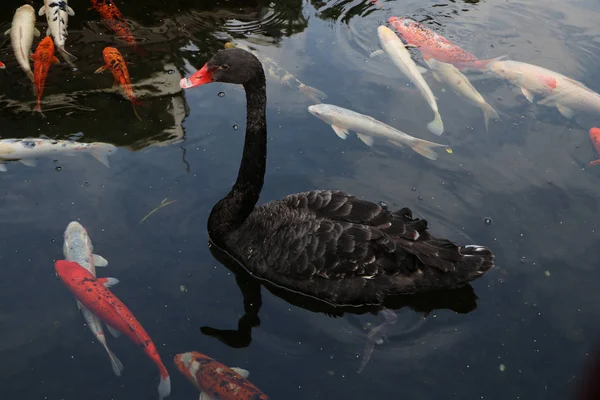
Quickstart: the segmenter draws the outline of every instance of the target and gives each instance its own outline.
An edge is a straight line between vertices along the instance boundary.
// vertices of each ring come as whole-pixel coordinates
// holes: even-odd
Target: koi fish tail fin
[[[448,146],[416,138],[408,144],[414,151],[423,156],[431,160],[436,160],[438,157],[438,155],[433,149],[437,147],[443,147],[448,149]]]
[[[91,153],[91,155],[108,168],[110,168],[110,164],[108,158],[108,156],[112,155],[118,149],[114,145],[106,143],[94,143],[93,145],[94,147]]]
[[[481,108],[483,113],[486,132],[488,131],[488,127],[489,119],[492,118],[498,120],[499,116],[493,107],[487,103],[484,103]]]
[[[502,60],[507,58],[507,54],[502,56],[490,59],[476,61],[471,64],[465,65],[468,67],[480,70],[486,70],[488,69],[488,65],[493,62]]]
[[[147,107],[144,103],[136,99],[132,99],[131,101],[133,110],[136,117],[139,121],[142,121],[142,119],[138,112],[137,107]]]
[[[32,111],[35,112],[39,112],[42,117],[46,118],[46,117],[43,113],[41,108],[41,104],[39,100],[38,101],[36,105]]]
[[[312,100],[318,103],[321,103],[321,101],[327,98],[327,95],[323,92],[315,88],[308,86],[304,84],[300,84],[299,89],[304,95],[308,97]]]
[[[105,348],[107,352],[111,362],[112,369],[116,376],[121,376],[121,372],[123,371],[124,367],[122,363],[110,349],[105,345]]]
[[[435,115],[435,116],[434,120],[427,124],[427,126],[430,132],[434,134],[439,136],[443,134],[444,130],[443,120],[442,122],[441,116],[438,111],[434,111]]]
[[[600,159],[594,161],[591,161],[589,164],[588,162],[588,167],[599,165],[600,165]]]
[[[26,73],[28,77],[31,81],[33,84],[34,80],[34,75],[32,71],[30,70],[28,71],[26,71]],[[33,89],[35,93],[35,85],[33,88]]]
[[[170,378],[167,371],[166,370],[163,365],[161,369],[161,377],[160,382],[158,388],[159,396],[159,400],[162,400],[170,395],[171,389],[171,385]]]
[[[76,67],[74,63],[77,59],[78,58],[68,52],[63,48],[57,48],[58,51],[66,62],[73,68],[77,68]]]

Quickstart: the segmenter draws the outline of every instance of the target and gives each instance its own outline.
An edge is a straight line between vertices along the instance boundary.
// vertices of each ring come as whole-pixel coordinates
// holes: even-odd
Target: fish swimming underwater
[[[65,50],[65,44],[68,33],[68,17],[75,15],[74,11],[68,4],[68,0],[44,0],[44,4],[40,9],[38,13],[41,16],[45,15],[48,25],[46,35],[53,37],[57,50],[69,65],[76,67],[73,63],[77,58]]]
[[[424,57],[427,56],[443,62],[452,64],[460,69],[485,69],[490,62],[503,58],[504,56],[498,58],[486,60],[480,60],[473,55],[422,24],[410,18],[401,18],[393,16],[387,20],[390,24],[398,33],[407,44],[418,48]]]
[[[594,127],[589,130],[590,138],[598,154],[600,155],[600,128]],[[588,168],[589,167],[597,165],[600,165],[600,159],[596,159],[598,160],[592,161],[588,164]]]
[[[408,79],[412,81],[431,108],[434,114],[434,120],[427,124],[428,129],[433,133],[440,136],[444,131],[443,121],[439,112],[435,96],[421,74],[418,67],[412,59],[409,52],[396,34],[388,28],[382,25],[378,27],[378,35],[382,46],[384,50],[396,66]]]
[[[520,87],[523,94],[529,102],[534,103],[534,95],[545,97],[537,102],[539,104],[551,107],[555,106],[562,115],[567,118],[572,118],[575,110],[587,111],[600,114],[600,95],[581,83],[551,70],[531,64],[509,60],[496,61],[489,64],[489,69],[515,85]]]
[[[81,143],[63,140],[40,139],[32,138],[27,138],[23,139],[4,139],[0,140],[0,171],[5,172],[7,171],[5,164],[8,161],[18,161],[27,166],[36,166],[35,158],[45,156],[65,154],[63,155],[73,155],[79,153],[89,153],[105,166],[109,167],[108,156],[116,152],[117,148],[111,144],[99,142],[89,143]]]
[[[135,39],[131,32],[128,24],[125,20],[122,14],[116,5],[113,0],[91,0],[92,6],[101,16],[108,27],[116,33],[118,37],[119,37],[128,44],[137,48],[138,47]]]
[[[435,79],[439,82],[447,85],[457,94],[465,99],[473,105],[481,109],[483,113],[486,132],[488,129],[488,123],[490,118],[498,119],[499,117],[495,110],[487,103],[483,97],[473,86],[465,75],[457,68],[451,64],[442,62],[430,57],[424,57],[425,61],[430,68]]]
[[[33,83],[34,81],[34,75],[31,69],[30,62],[31,49],[34,36],[40,36],[40,32],[35,26],[36,19],[35,10],[29,5],[23,5],[16,10],[12,21],[11,28],[6,31],[5,35],[10,34],[12,48],[16,58],[21,68],[26,74]]]
[[[76,221],[72,221],[67,227],[64,233],[64,238],[63,253],[66,260],[78,263],[96,278],[96,272],[95,267],[105,267],[109,263],[102,257],[93,253],[93,246],[85,228]],[[77,300],[78,309],[80,309],[86,321],[89,328],[97,339],[102,345],[106,351],[110,359],[113,372],[119,377],[124,366],[108,347],[102,325],[102,321]],[[114,331],[108,326],[109,331],[116,336],[120,335],[118,331]]]
[[[261,391],[247,379],[249,372],[239,368],[230,368],[223,364],[205,355],[198,352],[186,352],[188,353],[177,354],[174,359],[175,364],[182,374],[201,392],[200,396],[200,400],[267,400],[270,398]]]
[[[135,95],[131,86],[131,80],[125,60],[119,50],[113,47],[105,47],[103,51],[103,56],[105,65],[97,69],[94,73],[101,73],[108,69],[110,70],[115,80],[114,85],[119,85],[124,91],[126,95],[131,101],[135,116],[141,121],[142,120],[136,109],[136,105],[141,105],[140,101],[136,99]]]
[[[369,361],[373,352],[375,345],[380,343],[386,336],[385,332],[388,326],[395,324],[397,321],[397,316],[395,312],[388,309],[384,309],[379,312],[385,317],[385,321],[381,324],[370,330],[367,336],[367,342],[363,354],[363,358],[360,366],[356,373],[360,374],[362,372]]]
[[[44,115],[41,109],[41,98],[43,94],[46,79],[51,65],[60,62],[54,55],[54,44],[51,37],[47,36],[39,43],[34,54],[30,55],[30,57],[34,62],[34,91],[37,98],[37,103],[33,111],[39,112],[43,117]]]
[[[268,75],[274,80],[282,84],[288,85],[290,87],[298,90],[308,98],[318,103],[327,98],[327,95],[323,92],[315,88],[306,85],[272,59],[242,43],[239,42],[235,43],[229,42],[225,44],[225,48],[230,48],[237,47],[247,51],[255,55],[261,62]]]
[[[160,383],[158,387],[159,400],[161,400],[170,395],[171,387],[169,374],[162,362],[159,354],[153,342],[143,327],[137,320],[133,314],[108,288],[119,282],[114,278],[96,278],[88,271],[77,263],[58,259],[55,264],[56,273],[66,286],[85,307],[108,325],[130,338],[134,343],[142,348],[146,354],[158,367],[160,374]]]
[[[383,138],[398,146],[408,146],[421,155],[432,160],[437,159],[438,154],[432,149],[436,147],[443,147],[448,149],[448,146],[416,138],[405,133],[373,118],[338,106],[327,104],[317,104],[308,107],[308,111],[315,116],[329,124],[337,135],[342,139],[346,139],[349,130],[355,131],[360,140],[369,146],[373,146],[373,137]]]
[[[0,69],[5,69],[6,67],[4,63],[2,62],[0,62]]]

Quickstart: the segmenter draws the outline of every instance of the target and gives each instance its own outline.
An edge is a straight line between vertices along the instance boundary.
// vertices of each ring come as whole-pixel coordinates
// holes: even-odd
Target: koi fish
[[[34,75],[31,69],[30,62],[31,49],[34,36],[39,37],[41,32],[35,27],[36,18],[34,9],[29,5],[23,5],[17,9],[14,15],[11,26],[4,34],[6,35],[10,33],[11,43],[15,56],[21,68],[26,74],[33,83],[34,81]]]
[[[137,48],[136,41],[131,32],[128,25],[120,11],[117,7],[113,0],[91,0],[92,6],[100,15],[104,20],[107,26],[112,30],[124,41],[128,44]]]
[[[34,90],[37,97],[37,104],[33,111],[39,112],[44,116],[41,109],[41,99],[44,89],[46,79],[51,65],[60,62],[54,55],[54,44],[51,37],[47,36],[39,43],[34,54],[30,55],[30,59],[34,60]]]
[[[108,288],[119,282],[114,278],[96,278],[88,271],[77,263],[59,259],[55,264],[56,273],[66,286],[85,307],[108,325],[130,338],[134,343],[142,348],[146,354],[158,367],[160,374],[160,383],[158,387],[159,400],[161,400],[170,395],[171,386],[169,375],[152,340],[133,314]]]
[[[36,165],[35,157],[47,156],[59,154],[70,155],[78,153],[89,153],[100,162],[107,167],[109,167],[108,156],[114,153],[117,149],[112,144],[98,142],[92,143],[80,143],[71,141],[44,139],[26,138],[28,139],[4,139],[0,140],[0,171],[5,172],[7,171],[5,164],[8,161],[18,161],[27,166],[32,167]]]
[[[102,257],[93,253],[93,246],[85,228],[76,221],[72,221],[67,227],[64,233],[63,255],[69,261],[76,262],[96,277],[96,267],[106,267],[109,263]],[[124,366],[108,347],[102,325],[102,321],[77,300],[77,304],[85,319],[89,328],[97,339],[102,345],[106,351],[110,359],[113,372],[119,377]],[[121,333],[106,325],[113,336],[118,337]]]
[[[452,64],[460,69],[465,69],[469,68],[476,69],[485,69],[489,62],[499,59],[504,58],[504,56],[495,59],[485,60],[480,60],[470,53],[425,26],[414,20],[409,18],[401,18],[393,16],[387,20],[390,24],[400,35],[408,45],[416,47],[421,51],[422,55],[431,57],[443,62]]]
[[[491,117],[496,119],[500,118],[494,108],[487,103],[483,97],[473,86],[465,75],[457,68],[451,64],[442,62],[430,57],[424,57],[425,61],[430,68],[435,79],[440,83],[448,85],[456,94],[462,97],[475,106],[481,109],[483,113],[486,132],[488,129],[488,122]]]
[[[378,35],[383,48],[397,68],[409,79],[413,82],[421,94],[425,99],[434,113],[434,120],[427,124],[429,131],[437,135],[441,135],[444,130],[443,122],[440,115],[437,104],[436,99],[428,85],[421,74],[419,68],[412,59],[408,51],[402,42],[394,32],[383,25],[378,27]]]
[[[4,63],[2,62],[0,62],[0,69],[5,69],[6,67]]]
[[[131,85],[131,81],[125,60],[119,50],[113,47],[105,47],[103,51],[103,56],[105,63],[105,65],[97,69],[94,73],[101,73],[108,69],[110,70],[115,80],[114,85],[120,85],[124,91],[126,95],[130,100],[132,104],[133,110],[136,116],[140,121],[142,120],[137,111],[136,106],[142,103],[136,99]]]
[[[298,90],[310,99],[318,103],[327,98],[327,95],[323,92],[317,89],[304,84],[293,75],[283,68],[276,62],[270,58],[252,49],[248,46],[242,43],[235,43],[227,42],[224,47],[227,48],[237,47],[247,51],[255,55],[261,62],[268,75],[274,80]]]
[[[489,64],[489,69],[520,88],[522,93],[530,103],[534,103],[534,95],[545,97],[537,102],[539,104],[551,107],[555,106],[562,115],[567,118],[573,118],[575,109],[600,113],[600,95],[581,83],[561,74],[539,66],[511,60],[496,61]]]
[[[590,138],[597,152],[600,154],[600,128],[594,127],[589,130]],[[600,165],[600,159],[597,160],[593,161],[591,161],[588,165],[589,167],[597,165]]]
[[[68,0],[44,0],[44,4],[40,9],[38,13],[41,16],[45,15],[48,25],[46,35],[49,36],[51,35],[55,41],[57,50],[69,65],[75,68],[73,61],[77,60],[77,58],[65,50],[64,46],[68,35],[67,26],[68,28],[68,17],[76,15],[73,10],[68,4]]]
[[[346,139],[349,130],[355,131],[360,140],[369,146],[373,145],[373,137],[377,137],[388,140],[391,143],[401,147],[405,145],[409,147],[419,154],[434,161],[439,155],[432,149],[436,147],[443,147],[449,150],[448,146],[419,139],[409,135],[369,116],[358,113],[338,106],[327,104],[317,104],[308,107],[308,111],[312,114],[330,125],[336,134],[342,139]]]
[[[360,366],[357,372],[359,374],[363,371],[370,359],[376,344],[381,344],[386,336],[385,334],[387,327],[396,323],[397,321],[397,317],[396,313],[388,309],[382,309],[381,312],[385,319],[383,323],[370,330],[367,336],[367,340],[363,354],[363,358]]]
[[[200,400],[267,400],[270,398],[261,391],[247,379],[249,372],[246,370],[238,368],[230,368],[223,364],[205,355],[198,352],[186,352],[188,353],[177,354],[174,358],[175,364],[182,374],[201,392]]]

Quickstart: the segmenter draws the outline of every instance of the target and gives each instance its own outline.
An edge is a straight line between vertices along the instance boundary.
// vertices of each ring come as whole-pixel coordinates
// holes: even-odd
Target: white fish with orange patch
[[[572,118],[575,109],[600,113],[600,95],[581,83],[558,73],[542,67],[517,61],[509,60],[505,61],[496,61],[488,64],[488,68],[501,77],[520,87],[523,94],[533,104],[536,95],[544,97],[537,103],[551,107],[555,106],[561,114],[567,118]]]
[[[66,260],[76,262],[96,277],[96,267],[106,267],[109,263],[102,257],[93,253],[93,246],[85,228],[76,221],[72,221],[67,227],[64,233],[64,238],[63,253]],[[78,309],[80,309],[86,321],[89,328],[97,339],[102,345],[106,351],[110,359],[113,371],[118,376],[120,376],[124,366],[108,347],[102,325],[102,321],[77,300]],[[117,337],[121,334],[114,329],[107,325],[107,327],[113,336]]]
[[[493,107],[488,104],[480,93],[473,86],[468,79],[458,68],[451,64],[439,61],[433,58],[428,57],[424,57],[425,61],[430,68],[435,79],[440,83],[448,85],[456,94],[464,98],[471,104],[481,109],[483,113],[486,132],[488,129],[488,122],[490,118],[498,119],[499,117]]]
[[[31,69],[30,61],[31,49],[34,36],[39,37],[41,32],[35,27],[36,18],[34,9],[29,5],[23,5],[16,10],[12,21],[11,28],[6,31],[5,35],[10,34],[12,48],[16,58],[21,68],[27,75],[32,82],[34,81],[34,75]]]
[[[100,142],[88,143],[82,143],[64,140],[26,138],[24,139],[4,139],[0,140],[0,171],[5,172],[7,171],[5,163],[9,161],[18,161],[25,165],[32,167],[36,165],[35,158],[59,154],[72,155],[79,153],[89,153],[106,167],[110,167],[108,156],[114,153],[117,149],[114,145]]]
[[[390,29],[383,25],[378,27],[378,35],[382,46],[384,50],[396,66],[407,78],[411,80],[428,103],[434,114],[434,120],[427,124],[429,131],[437,135],[441,135],[444,131],[443,122],[440,115],[436,99],[421,73],[422,68],[418,67],[412,59],[410,54],[398,36]]]

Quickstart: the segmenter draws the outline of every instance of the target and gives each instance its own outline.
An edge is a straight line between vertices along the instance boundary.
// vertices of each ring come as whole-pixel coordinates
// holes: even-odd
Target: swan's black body
[[[388,295],[409,294],[440,289],[459,287],[481,276],[494,265],[494,256],[488,248],[477,246],[459,247],[444,239],[436,239],[427,232],[427,221],[412,218],[411,210],[405,208],[392,213],[387,207],[363,200],[340,191],[319,190],[291,195],[279,200],[255,207],[264,182],[267,137],[266,118],[266,89],[264,72],[260,63],[252,54],[240,49],[228,49],[217,52],[199,73],[198,84],[217,81],[241,84],[245,87],[247,102],[247,129],[242,160],[237,180],[229,194],[215,205],[209,217],[208,228],[211,241],[241,263],[251,273],[278,286],[320,299],[335,305],[381,304]]]

